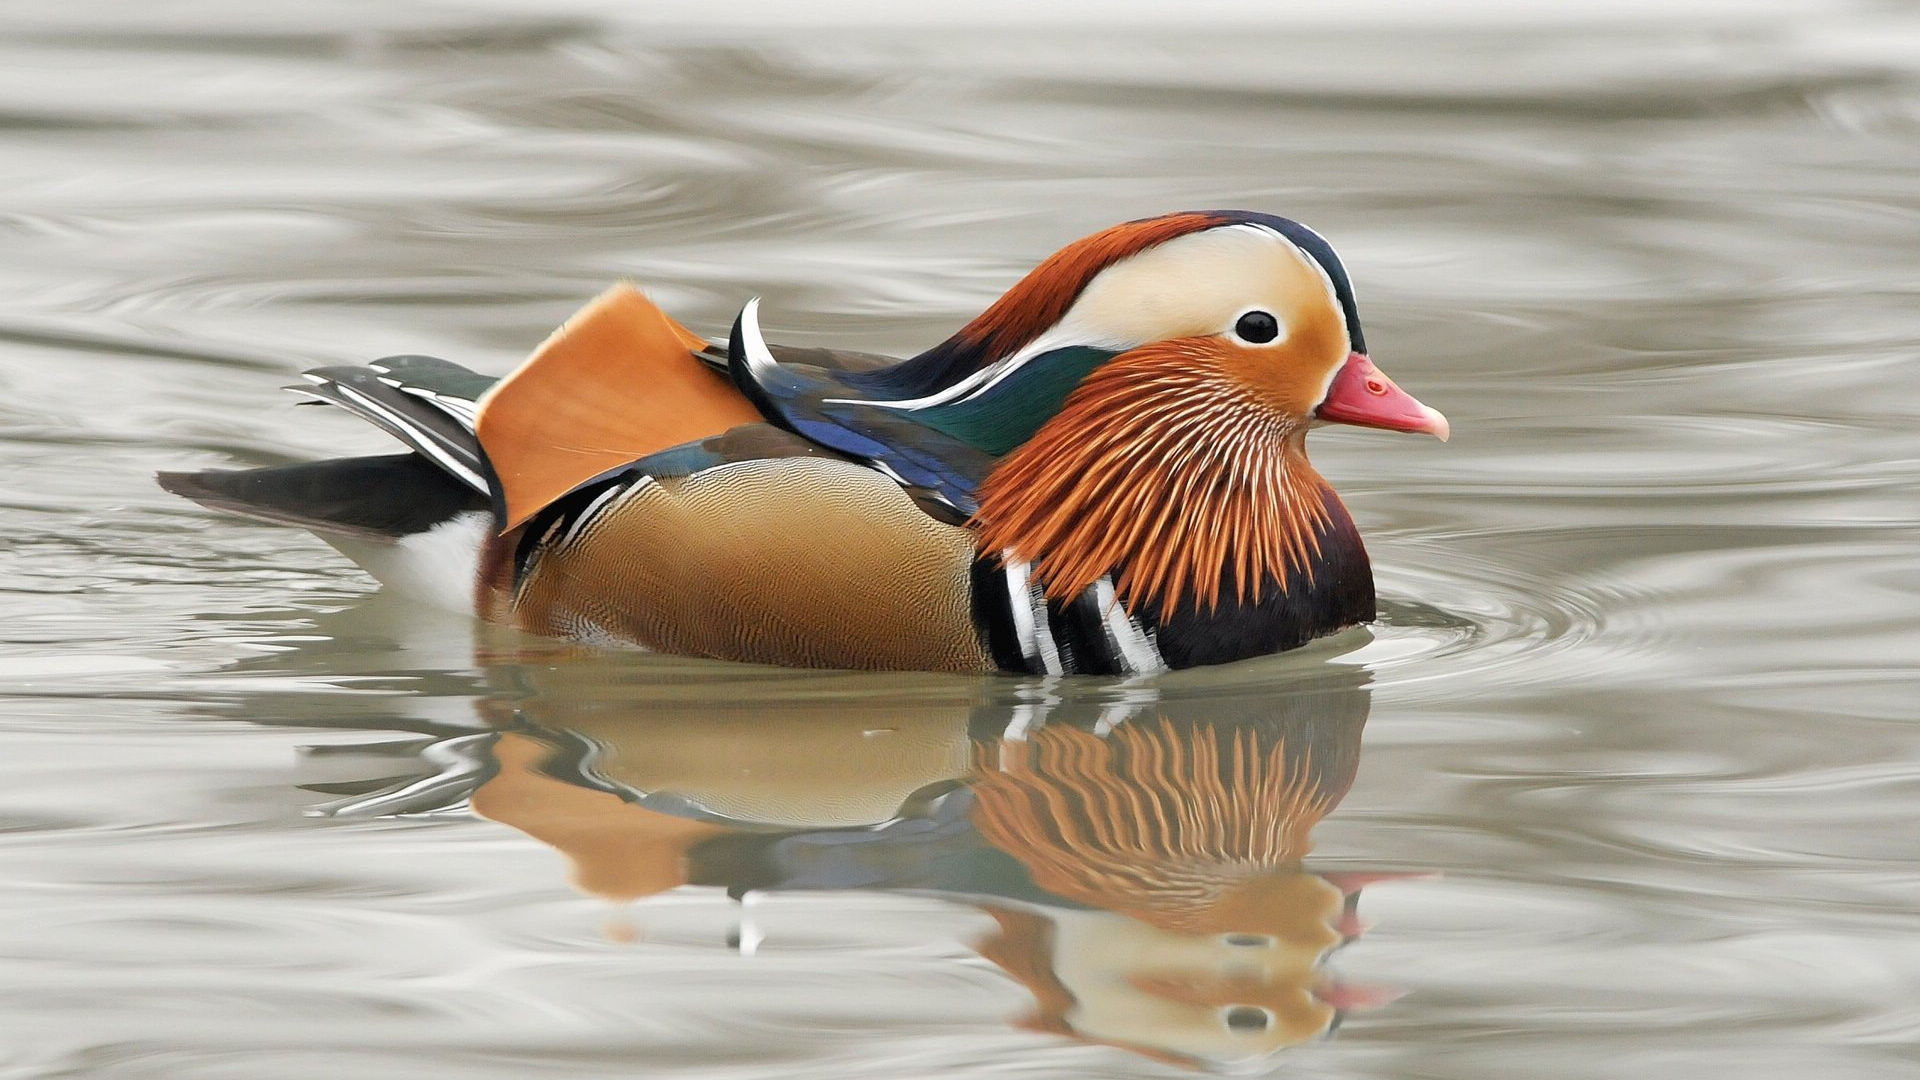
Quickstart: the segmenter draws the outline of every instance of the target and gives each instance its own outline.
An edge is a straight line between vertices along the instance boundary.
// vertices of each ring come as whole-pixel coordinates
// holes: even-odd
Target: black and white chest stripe
[[[516,588],[523,584],[541,557],[566,552],[609,515],[631,499],[658,485],[654,478],[643,473],[623,473],[606,480],[583,485],[543,510],[527,525],[515,554],[513,580]]]
[[[1032,577],[1029,565],[1006,554],[1002,559],[977,559],[973,575],[975,613],[994,659],[1001,669],[1047,675],[1078,674],[1113,675],[1143,674],[1166,670],[1168,666],[1159,649],[1152,629],[1128,613],[1117,600],[1111,576],[1103,577],[1070,600],[1049,600]]]

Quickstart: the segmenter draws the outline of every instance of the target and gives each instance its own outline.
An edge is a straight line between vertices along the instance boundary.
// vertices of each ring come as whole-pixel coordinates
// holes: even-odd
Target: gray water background
[[[420,748],[470,729],[500,686],[466,624],[407,610],[306,534],[217,517],[157,490],[152,471],[384,451],[382,436],[275,391],[303,367],[421,351],[502,373],[583,300],[623,276],[709,334],[756,293],[779,339],[908,353],[941,338],[1059,244],[1116,221],[1177,209],[1241,205],[1301,218],[1332,238],[1352,271],[1376,361],[1454,422],[1454,442],[1323,430],[1310,448],[1365,533],[1387,603],[1384,623],[1335,651],[1172,679],[1150,691],[1204,712],[1209,693],[1278,694],[1336,664],[1368,672],[1370,708],[1356,783],[1314,835],[1313,867],[1429,872],[1367,889],[1368,933],[1335,958],[1342,975],[1404,994],[1251,1071],[1335,1077],[1875,1077],[1920,1075],[1920,782],[1920,567],[1920,16],[1899,4],[1636,5],[1609,13],[1315,5],[1294,17],[1216,6],[1177,20],[1141,8],[980,25],[958,4],[928,25],[837,26],[765,5],[702,15],[694,6],[78,5],[0,7],[0,1077],[648,1077],[1181,1076],[1180,1066],[1014,1026],[1024,991],[971,951],[980,913],[941,897],[865,890],[751,897],[768,929],[752,956],[728,941],[741,916],[720,888],[685,887],[623,909],[573,890],[554,851],[459,804],[326,816],[350,785],[317,783],[314,747],[387,749],[338,755],[330,781],[431,775]],[[647,704],[659,696],[761,713],[962,693],[1007,710],[1053,691],[1020,681],[826,680],[609,652],[582,660]]]

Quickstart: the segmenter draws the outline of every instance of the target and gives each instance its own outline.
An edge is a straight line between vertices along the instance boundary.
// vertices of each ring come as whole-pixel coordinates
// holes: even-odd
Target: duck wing
[[[756,299],[745,306],[734,324],[729,343],[729,373],[735,387],[767,417],[808,440],[862,462],[888,475],[948,520],[962,521],[977,509],[976,491],[996,462],[996,457],[954,436],[921,423],[907,412],[869,407],[849,384],[836,377],[850,369],[809,363],[798,357],[786,358],[766,344],[759,331]]]

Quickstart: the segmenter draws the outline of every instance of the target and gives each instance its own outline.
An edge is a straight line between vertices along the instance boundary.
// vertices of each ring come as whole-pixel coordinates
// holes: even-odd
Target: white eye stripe
[[[1237,223],[1184,234],[1107,265],[1086,282],[1063,316],[1016,351],[987,363],[949,385],[920,396],[890,400],[853,397],[827,399],[826,404],[855,404],[873,408],[913,411],[981,398],[1025,368],[1030,361],[1060,347],[1089,347],[1120,353],[1153,342],[1183,337],[1214,335],[1256,346],[1289,341],[1291,329],[1279,313],[1297,321],[1317,318],[1317,294],[1324,295],[1336,314],[1342,310],[1329,275],[1310,254],[1276,229],[1253,223]],[[1272,315],[1279,331],[1272,341],[1253,341],[1234,333],[1239,318],[1256,309]],[[1223,308],[1239,302],[1247,304],[1223,320]]]
[[[1286,237],[1278,231],[1268,226],[1253,222],[1239,222],[1225,227],[1254,233],[1290,244]]]

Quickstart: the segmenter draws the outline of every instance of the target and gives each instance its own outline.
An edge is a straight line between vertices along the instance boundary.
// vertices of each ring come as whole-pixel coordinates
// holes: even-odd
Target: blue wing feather
[[[826,370],[794,363],[747,364],[742,320],[736,319],[730,340],[729,372],[735,385],[772,421],[817,444],[887,471],[906,484],[924,489],[966,516],[977,510],[976,491],[996,462],[994,457],[957,438],[924,425],[901,412],[828,401],[864,395]]]

